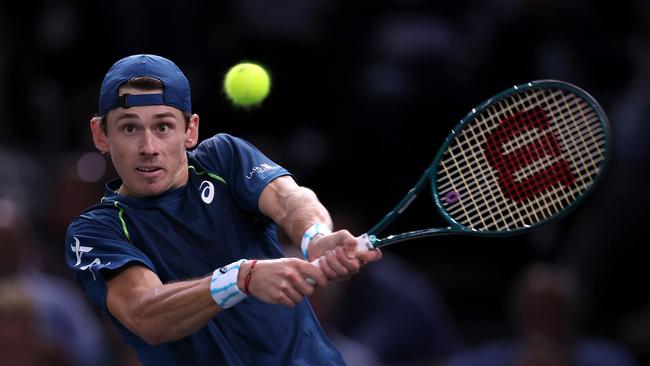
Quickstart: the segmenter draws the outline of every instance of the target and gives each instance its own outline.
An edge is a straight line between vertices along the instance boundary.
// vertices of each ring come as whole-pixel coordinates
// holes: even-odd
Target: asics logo
[[[210,204],[213,200],[214,196],[214,185],[209,181],[203,181],[199,187],[201,198],[206,204]]]

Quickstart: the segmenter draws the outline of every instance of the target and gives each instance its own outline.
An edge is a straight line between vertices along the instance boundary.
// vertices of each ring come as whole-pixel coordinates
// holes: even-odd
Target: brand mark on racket
[[[494,129],[487,135],[484,149],[487,160],[491,167],[498,171],[498,181],[502,192],[507,198],[519,202],[524,202],[540,193],[545,191],[559,183],[569,187],[575,180],[574,176],[567,161],[562,158],[562,150],[557,138],[553,132],[549,130],[549,120],[542,108],[537,107],[532,109],[519,112],[501,121],[500,125]],[[514,150],[504,154],[504,144],[511,142],[526,133],[534,137],[528,144],[515,143]],[[534,171],[528,167],[546,157],[553,158],[553,163],[540,170]],[[515,174],[523,169],[527,169],[530,174],[524,178],[517,180]]]

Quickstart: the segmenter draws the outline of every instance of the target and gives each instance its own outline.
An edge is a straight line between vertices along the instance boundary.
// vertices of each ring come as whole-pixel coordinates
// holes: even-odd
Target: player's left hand
[[[320,267],[329,280],[344,280],[359,272],[362,265],[368,262],[375,261],[381,259],[382,253],[378,249],[369,251],[357,251],[357,240],[348,230],[340,230],[331,234],[319,236],[314,239],[309,248],[309,260],[312,261],[318,257]]]

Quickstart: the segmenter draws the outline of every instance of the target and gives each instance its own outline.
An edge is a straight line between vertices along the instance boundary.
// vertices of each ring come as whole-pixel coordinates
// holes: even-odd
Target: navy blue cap
[[[189,83],[182,71],[172,61],[159,56],[148,54],[140,54],[126,57],[118,61],[110,68],[102,82],[99,99],[99,114],[104,115],[111,110],[119,107],[126,108],[133,106],[160,105],[172,106],[184,112],[191,113],[191,99]],[[124,82],[137,77],[151,77],[160,80],[163,84],[163,94],[139,94],[118,96],[118,90]]]

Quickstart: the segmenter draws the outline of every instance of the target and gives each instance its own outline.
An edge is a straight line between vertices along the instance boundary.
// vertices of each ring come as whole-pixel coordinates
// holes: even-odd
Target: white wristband
[[[314,238],[318,235],[327,235],[332,233],[331,229],[327,225],[319,223],[315,223],[310,227],[306,230],[302,237],[301,244],[301,249],[303,256],[306,260],[309,260],[308,255],[308,250],[311,243]]]
[[[237,278],[241,264],[247,260],[242,259],[215,270],[212,276],[210,289],[212,298],[222,309],[226,309],[238,303],[248,296],[240,290],[237,284]]]

